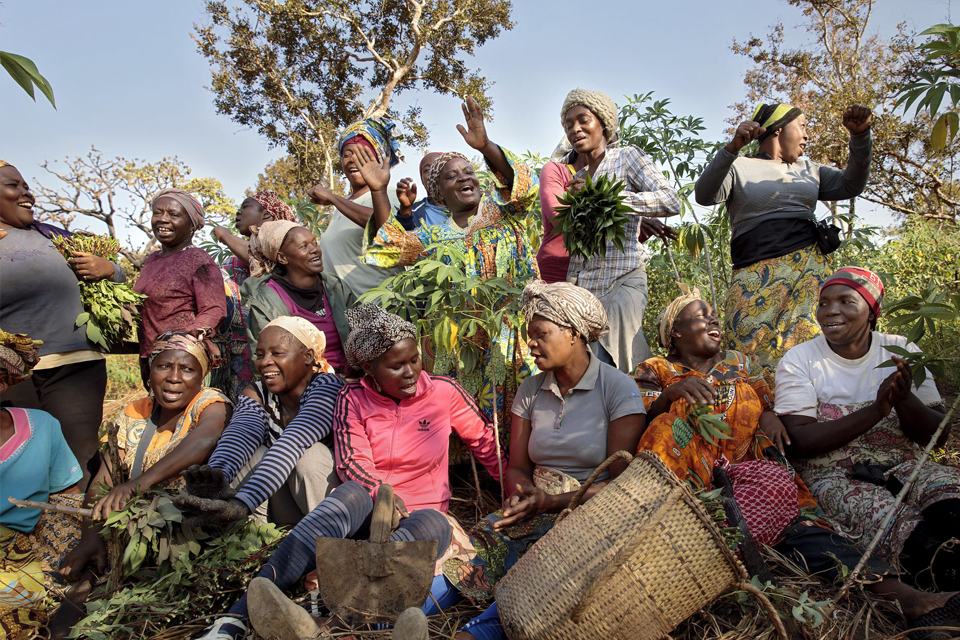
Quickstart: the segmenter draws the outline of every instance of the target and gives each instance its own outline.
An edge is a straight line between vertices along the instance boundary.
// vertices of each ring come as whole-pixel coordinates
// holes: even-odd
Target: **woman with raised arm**
[[[610,331],[592,347],[598,356],[629,375],[637,364],[651,355],[642,331],[643,315],[648,298],[645,264],[647,257],[642,244],[649,237],[656,236],[668,241],[676,234],[659,219],[681,213],[681,200],[662,172],[642,150],[632,145],[620,146],[617,106],[606,93],[575,88],[567,95],[561,108],[560,119],[565,137],[550,161],[543,166],[540,176],[540,195],[544,235],[537,259],[544,280],[548,282],[570,281],[589,290],[601,300],[610,322]],[[607,176],[626,185],[621,194],[630,210],[624,229],[626,239],[623,250],[607,240],[605,257],[571,258],[564,247],[562,236],[553,232],[558,198],[566,192],[574,193],[585,187],[587,174],[594,179]]]
[[[777,367],[777,411],[790,433],[797,468],[836,529],[862,546],[869,544],[944,416],[941,398],[929,371],[921,384],[916,385],[910,367],[894,354],[920,351],[904,337],[875,331],[884,291],[880,277],[864,268],[844,267],[833,274],[822,285],[816,315],[824,334],[789,350]],[[960,470],[928,460],[881,539],[878,556],[886,558],[900,557],[901,565],[928,587],[932,583],[942,589],[960,589],[960,554],[945,541],[960,537]],[[896,369],[880,368],[892,357]],[[949,434],[948,426],[938,443],[941,447]]]
[[[713,488],[715,464],[725,467],[733,486],[733,494],[755,541],[769,546],[814,573],[835,581],[841,566],[856,567],[862,552],[842,531],[834,531],[822,518],[822,513],[810,490],[779,451],[798,442],[794,431],[787,432],[771,408],[772,397],[758,366],[743,354],[723,349],[719,324],[713,309],[694,292],[678,297],[666,308],[658,323],[661,343],[670,351],[666,358],[654,358],[638,366],[637,381],[651,420],[638,448],[655,452],[676,475],[697,490]],[[864,588],[881,599],[897,601],[911,627],[960,626],[960,596],[954,593],[928,593],[903,584],[889,564],[874,556],[867,563]],[[707,437],[687,422],[693,408],[705,405],[730,427],[729,438]],[[915,631],[910,638],[946,640],[954,634],[943,632]]]
[[[467,126],[458,125],[458,130],[470,147],[482,153],[494,176],[494,189],[489,195],[480,193],[479,182],[470,160],[458,152],[442,153],[433,163],[428,176],[427,191],[434,200],[448,209],[450,216],[443,224],[424,224],[409,233],[391,212],[387,192],[391,172],[368,150],[358,146],[358,169],[372,190],[374,213],[366,229],[364,254],[370,263],[385,266],[408,266],[435,253],[429,246],[439,244],[454,248],[463,255],[462,267],[467,274],[488,278],[500,277],[511,280],[514,286],[521,286],[538,277],[536,261],[525,234],[522,220],[535,204],[538,184],[536,175],[512,153],[503,149],[488,138],[481,109],[469,96],[462,108]],[[536,368],[522,341],[516,339],[515,327],[504,326],[501,334],[490,338],[485,360],[477,365],[479,373],[464,381],[468,392],[475,397],[489,419],[497,412],[500,425],[504,425],[505,409],[510,406],[517,385]],[[456,372],[456,356],[439,345],[434,345],[434,372]],[[496,388],[497,407],[491,403],[491,388]]]
[[[841,121],[850,134],[848,165],[843,169],[825,166],[802,157],[807,142],[806,119],[802,112],[789,104],[761,104],[751,120],[739,124],[732,141],[718,151],[695,185],[696,203],[707,206],[725,203],[730,217],[733,276],[725,304],[724,336],[726,347],[757,358],[771,387],[778,360],[794,345],[805,342],[819,333],[815,318],[817,292],[828,272],[828,260],[823,251],[836,249],[820,243],[815,211],[818,201],[851,200],[862,192],[868,180],[872,145],[870,127],[872,116],[869,108],[855,105],[847,108]],[[755,139],[759,144],[755,157],[738,156],[739,150]]]

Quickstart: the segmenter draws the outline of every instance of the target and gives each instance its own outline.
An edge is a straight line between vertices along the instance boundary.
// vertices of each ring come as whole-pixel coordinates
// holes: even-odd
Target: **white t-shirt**
[[[385,279],[403,271],[403,267],[385,268],[367,264],[362,257],[362,243],[364,230],[338,210],[334,209],[329,225],[319,239],[319,243],[325,267],[332,268],[336,276],[358,297],[373,288],[380,286]],[[369,207],[373,206],[372,193],[368,191],[352,201],[357,205]],[[399,204],[394,191],[387,189],[392,207],[395,211],[399,209]]]

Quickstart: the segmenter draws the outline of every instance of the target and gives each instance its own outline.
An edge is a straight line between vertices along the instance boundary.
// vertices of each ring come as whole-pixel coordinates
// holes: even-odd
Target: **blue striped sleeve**
[[[337,395],[344,383],[340,378],[333,374],[321,373],[310,383],[302,396],[298,415],[284,428],[280,437],[268,450],[236,496],[241,501],[252,511],[269,498],[284,484],[300,458],[309,447],[321,441],[331,432]]]
[[[233,415],[228,425],[224,430],[209,460],[209,465],[222,471],[228,482],[233,482],[240,470],[251,458],[258,447],[264,444],[268,426],[268,418],[263,408],[256,400],[242,394],[238,397]]]

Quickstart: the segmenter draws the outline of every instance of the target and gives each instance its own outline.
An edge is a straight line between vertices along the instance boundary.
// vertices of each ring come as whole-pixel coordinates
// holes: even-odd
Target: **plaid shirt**
[[[642,216],[655,217],[665,217],[681,213],[681,202],[677,193],[670,185],[662,171],[653,163],[649,156],[638,148],[632,146],[608,148],[596,171],[594,178],[605,175],[625,183],[622,193],[624,203],[632,209],[635,215],[627,214],[628,220],[625,226],[624,252],[619,251],[611,241],[606,242],[606,257],[594,256],[587,260],[572,256],[568,274],[578,274],[577,284],[598,296],[606,295],[616,279],[643,265],[646,259],[646,253],[639,239],[639,227]]]

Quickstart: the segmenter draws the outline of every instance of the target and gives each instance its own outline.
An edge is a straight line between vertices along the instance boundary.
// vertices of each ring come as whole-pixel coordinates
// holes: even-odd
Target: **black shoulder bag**
[[[815,222],[815,226],[817,233],[817,245],[823,254],[827,255],[837,250],[841,244],[841,237],[840,239],[841,230],[838,226],[826,220],[819,220]]]

